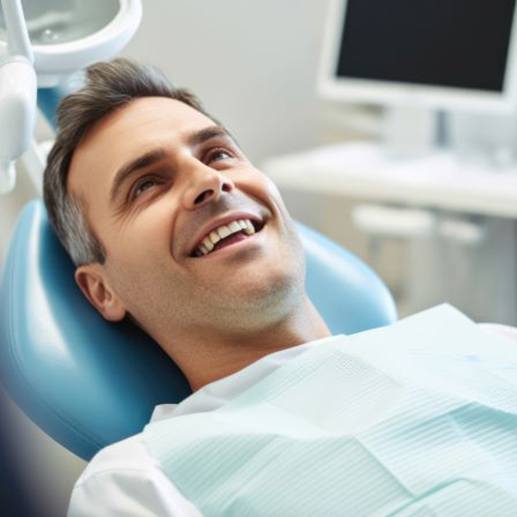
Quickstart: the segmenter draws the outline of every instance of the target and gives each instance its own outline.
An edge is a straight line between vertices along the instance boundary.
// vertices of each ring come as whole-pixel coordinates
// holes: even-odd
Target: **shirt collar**
[[[285,349],[277,351],[267,355],[238,371],[234,373],[210,383],[193,393],[178,404],[163,404],[156,406],[151,417],[151,422],[188,414],[215,410],[230,400],[234,398],[287,362],[312,347],[325,342],[337,339],[343,335],[336,335],[323,338]]]

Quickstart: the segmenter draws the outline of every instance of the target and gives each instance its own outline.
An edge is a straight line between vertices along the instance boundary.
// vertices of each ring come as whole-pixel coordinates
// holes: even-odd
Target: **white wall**
[[[260,161],[269,156],[314,145],[318,139],[319,113],[316,92],[316,75],[328,0],[221,0],[217,1],[181,0],[144,0],[144,13],[141,27],[124,54],[159,66],[175,84],[190,88],[201,97],[208,111],[229,127],[252,160]]]

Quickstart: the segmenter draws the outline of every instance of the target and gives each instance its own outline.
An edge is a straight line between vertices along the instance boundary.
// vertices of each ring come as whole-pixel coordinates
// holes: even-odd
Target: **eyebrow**
[[[115,175],[110,191],[110,204],[113,204],[122,186],[129,178],[142,169],[147,167],[165,158],[167,153],[164,148],[156,148],[132,160],[120,167]],[[219,125],[214,125],[188,134],[186,138],[187,144],[192,147],[199,145],[213,138],[220,137],[224,137],[229,139],[237,145],[237,143],[227,129]]]

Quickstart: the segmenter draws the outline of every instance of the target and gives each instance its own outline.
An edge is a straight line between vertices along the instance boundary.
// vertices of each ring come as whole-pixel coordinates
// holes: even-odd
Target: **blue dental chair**
[[[41,200],[35,199],[24,208],[18,220],[0,280],[0,373],[2,382],[12,398],[25,413],[52,438],[80,457],[87,460],[103,447],[140,431],[147,422],[156,403],[178,403],[191,393],[189,385],[179,369],[149,336],[127,321],[114,323],[104,320],[84,297],[74,280],[74,266],[49,225],[45,209]],[[322,315],[333,334],[343,333],[348,334],[388,324],[396,320],[396,309],[391,295],[376,274],[357,258],[324,236],[297,222],[306,255],[308,294]]]
[[[151,338],[129,322],[110,323],[103,319],[89,303],[75,283],[73,265],[48,223],[46,211],[41,200],[37,199],[30,202],[22,212],[17,222],[0,279],[0,380],[13,400],[38,426],[59,443],[83,459],[88,460],[101,448],[140,431],[148,421],[155,404],[179,402],[190,394],[190,387],[179,369]],[[308,293],[333,333],[352,333],[388,324],[396,320],[396,310],[392,297],[380,279],[361,261],[325,237],[298,223],[306,254]],[[55,87],[38,89],[38,108],[54,129],[56,109],[62,98],[82,84],[81,74]]]

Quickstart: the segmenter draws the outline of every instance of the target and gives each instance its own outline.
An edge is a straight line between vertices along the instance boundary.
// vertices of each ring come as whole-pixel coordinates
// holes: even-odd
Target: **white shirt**
[[[162,470],[158,462],[149,453],[144,444],[142,432],[103,449],[92,459],[76,483],[72,492],[68,515],[70,517],[100,516],[107,517],[198,517],[202,515],[191,502],[182,495]],[[151,418],[151,422],[166,418],[171,418],[191,413],[215,410],[250,387],[282,365],[308,348],[337,336],[329,337],[307,343],[270,354],[233,374],[213,382],[200,389],[178,404],[165,404],[156,407]],[[483,330],[501,335],[510,339],[517,344],[517,328],[494,324],[481,324]]]

